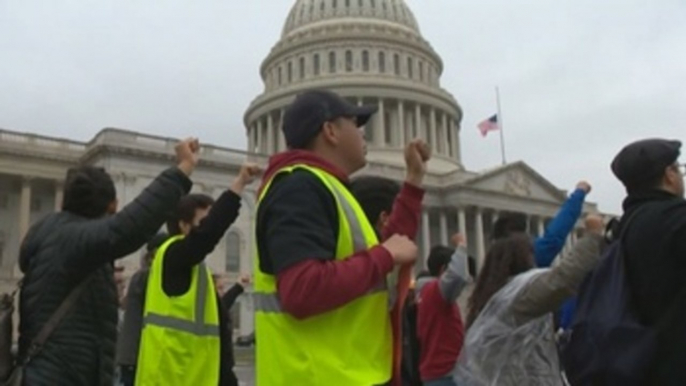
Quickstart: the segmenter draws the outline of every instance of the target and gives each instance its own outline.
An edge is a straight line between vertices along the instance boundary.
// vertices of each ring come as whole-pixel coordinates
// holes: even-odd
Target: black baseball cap
[[[635,142],[628,145],[622,149],[612,162],[611,167],[614,174],[624,185],[628,191],[638,190],[644,188],[650,188],[646,186],[661,177],[664,173],[666,168],[675,163],[678,159],[680,155],[680,149],[682,145],[681,141],[660,139],[648,139]]]
[[[335,93],[327,90],[311,90],[298,95],[293,103],[287,107],[284,116],[282,131],[283,130],[287,146],[292,149],[299,149],[305,147],[320,131],[325,123],[341,117],[356,117],[358,127],[364,126],[377,110],[377,106],[371,105],[356,106]]]

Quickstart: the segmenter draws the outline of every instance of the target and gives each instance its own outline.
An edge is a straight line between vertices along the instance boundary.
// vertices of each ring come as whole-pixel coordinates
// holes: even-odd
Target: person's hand
[[[251,284],[251,279],[250,275],[246,274],[242,274],[239,278],[238,282],[241,286],[245,287]]]
[[[451,241],[455,247],[466,247],[467,245],[466,238],[460,233],[456,233],[451,237]]]
[[[585,230],[590,234],[603,235],[605,230],[605,226],[604,221],[602,217],[596,214],[589,214],[585,219]]]
[[[186,176],[190,176],[198,163],[200,146],[199,142],[197,138],[188,138],[176,144],[175,149],[178,165],[178,167]]]
[[[415,243],[406,236],[396,235],[391,237],[381,245],[386,248],[393,257],[394,263],[397,265],[402,265],[414,263],[418,255],[418,249]]]
[[[231,190],[235,193],[239,195],[243,192],[244,188],[255,180],[262,172],[262,168],[255,164],[251,163],[246,163],[241,166],[238,177],[237,177],[231,187]]]
[[[576,188],[581,190],[588,194],[591,192],[592,188],[592,186],[586,181],[582,181],[577,184]]]
[[[421,186],[427,168],[426,164],[431,157],[431,148],[421,139],[415,139],[408,144],[405,149],[404,154],[407,172],[406,181],[416,186]]]

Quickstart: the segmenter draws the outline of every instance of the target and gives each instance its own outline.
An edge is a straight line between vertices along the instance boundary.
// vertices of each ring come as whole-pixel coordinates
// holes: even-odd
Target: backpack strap
[[[51,316],[33,340],[24,359],[20,362],[25,365],[40,352],[49,337],[76,302],[80,295],[91,280],[92,275],[82,280],[69,294],[62,302],[55,312]]]

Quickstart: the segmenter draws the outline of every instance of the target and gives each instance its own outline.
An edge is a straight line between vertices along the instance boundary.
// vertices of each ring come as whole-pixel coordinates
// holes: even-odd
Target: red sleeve
[[[336,261],[306,260],[287,269],[277,275],[277,288],[280,302],[283,310],[298,319],[302,319],[330,311],[342,306],[360,297],[372,289],[384,280],[386,275],[391,272],[394,266],[393,258],[385,248],[380,245],[369,250],[358,253],[343,261]]]
[[[388,221],[382,231],[382,239],[386,239],[395,234],[404,235],[415,241],[418,231],[424,190],[412,184],[405,183],[395,201]],[[412,265],[404,265],[399,268],[396,290],[397,296],[396,301],[391,310],[391,320],[393,335],[393,353],[392,386],[401,386],[401,380],[400,372],[402,356],[402,315],[404,303],[408,293],[411,276]]]
[[[405,183],[395,201],[389,218],[382,231],[382,239],[385,240],[395,234],[404,235],[414,240],[418,232],[422,202],[424,194],[424,190],[409,183]]]

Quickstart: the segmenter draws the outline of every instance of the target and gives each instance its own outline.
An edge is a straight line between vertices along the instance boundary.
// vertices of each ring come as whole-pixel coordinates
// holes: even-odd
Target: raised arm
[[[557,310],[568,297],[574,295],[584,277],[594,268],[600,259],[604,240],[602,235],[604,228],[602,219],[598,216],[592,215],[586,219],[586,226],[587,236],[583,238],[575,245],[570,254],[553,267],[533,278],[515,299],[512,305],[515,315],[523,322]]]
[[[97,220],[77,222],[62,231],[73,233],[73,240],[81,249],[78,253],[72,254],[65,264],[69,266],[94,268],[130,254],[137,250],[156,234],[167,218],[168,213],[174,210],[180,198],[190,190],[192,183],[189,178],[198,161],[199,142],[193,138],[180,142],[176,147],[178,166],[163,172],[129,204],[116,214]]]
[[[462,235],[458,234],[453,236],[453,243],[457,246],[453,254],[447,268],[439,278],[439,288],[442,296],[446,302],[451,303],[457,300],[468,283],[469,278],[468,269],[468,258],[466,242]]]
[[[534,251],[537,266],[542,268],[549,267],[555,258],[562,250],[566,242],[567,238],[572,231],[582,212],[585,199],[591,190],[591,186],[586,182],[579,182],[576,189],[570,196],[547,227],[543,236],[535,240]]]

